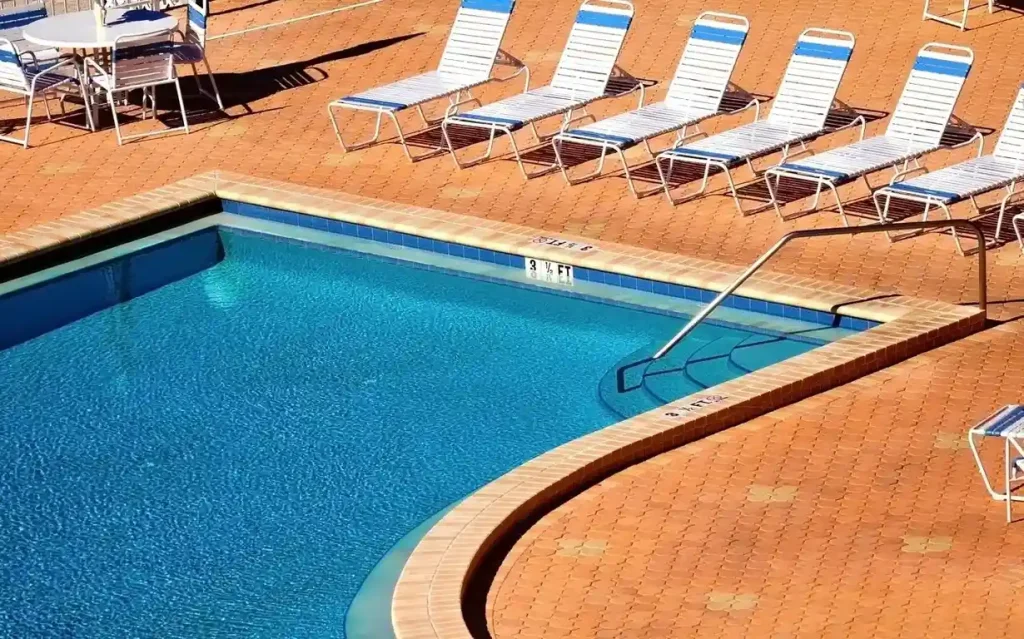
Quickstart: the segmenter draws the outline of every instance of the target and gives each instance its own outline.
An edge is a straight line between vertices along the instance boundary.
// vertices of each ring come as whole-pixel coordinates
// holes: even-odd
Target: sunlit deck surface
[[[621,472],[553,511],[514,546],[487,600],[493,637],[1024,637],[1024,615],[1018,597],[1024,586],[1024,522],[1006,526],[1002,505],[988,500],[964,442],[965,429],[1003,404],[1024,401],[1024,261],[1008,223],[989,257],[990,317],[1002,325]],[[461,172],[444,155],[410,164],[396,143],[344,154],[333,136],[324,108],[334,98],[431,68],[437,63],[457,2],[385,0],[379,4],[285,27],[211,42],[208,49],[228,109],[218,114],[203,97],[188,99],[193,134],[174,134],[118,147],[112,128],[92,134],[36,119],[30,151],[0,143],[3,183],[0,234],[16,231],[210,169],[221,169],[634,245],[735,264],[748,264],[788,230],[838,226],[838,214],[826,209],[783,222],[770,210],[741,218],[715,181],[716,194],[673,208],[660,195],[635,201],[619,174],[569,188],[557,173],[524,182],[510,156]],[[866,2],[637,0],[637,17],[619,62],[625,73],[658,82],[650,94],[660,100],[694,18],[704,9],[748,15],[752,28],[733,79],[744,92],[772,96],[799,32],[810,25],[850,30],[858,39],[839,97],[849,108],[871,116],[868,134],[883,130],[918,48],[931,40],[972,46],[977,60],[954,112],[958,120],[987,132],[1001,128],[1024,74],[1024,15],[1013,9],[972,9],[968,32],[921,19],[922,1]],[[796,242],[769,265],[777,272],[955,303],[976,304],[977,261],[957,255],[949,235],[932,233],[891,244],[882,236],[843,237]],[[548,81],[575,13],[576,0],[519,0],[503,49],[530,65],[536,86]],[[334,0],[217,0],[209,28],[215,34],[339,6]],[[854,211],[870,222],[875,211],[862,182],[841,189]],[[973,147],[927,155],[925,165],[936,168],[971,156]],[[597,103],[591,112],[601,117],[634,107],[636,95]],[[476,91],[485,102],[519,90],[519,79]],[[0,104],[0,124],[23,122],[23,101]],[[855,132],[846,131],[818,139],[811,147],[823,149],[854,140]],[[703,128],[713,132],[750,119],[750,114],[715,119]],[[995,194],[982,198],[989,237],[995,229]],[[412,138],[425,149],[440,139],[436,127]],[[528,153],[538,169],[553,156],[546,145]],[[372,120],[365,116],[349,135],[368,135]],[[133,132],[162,124],[129,122]],[[758,188],[746,188],[751,204],[763,195]],[[644,159],[639,147],[628,154],[635,163]],[[875,186],[890,179],[887,173],[871,177]],[[970,218],[970,207],[958,206],[955,214]],[[786,207],[792,216],[807,200]]]

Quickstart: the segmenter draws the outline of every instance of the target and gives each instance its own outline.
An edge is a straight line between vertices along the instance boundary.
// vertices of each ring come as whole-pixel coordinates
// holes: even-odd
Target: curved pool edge
[[[483,565],[522,521],[532,521],[565,502],[566,498],[592,485],[623,468],[879,370],[984,328],[984,313],[957,314],[925,309],[685,398],[559,446],[510,471],[466,498],[424,536],[404,566],[392,602],[392,626],[397,639],[471,639],[476,636],[464,613],[468,594]],[[477,610],[471,617],[484,619],[484,611]]]

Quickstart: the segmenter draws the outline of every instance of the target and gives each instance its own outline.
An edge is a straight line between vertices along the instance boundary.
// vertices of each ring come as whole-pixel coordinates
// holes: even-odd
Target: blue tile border
[[[518,269],[525,268],[525,257],[518,255],[388,230],[366,225],[322,218],[264,206],[222,199],[222,210],[227,213],[300,227],[317,229],[353,237],[416,249]],[[795,306],[770,302],[739,295],[731,295],[723,302],[724,307],[754,312],[856,331],[863,331],[878,326],[878,322]],[[714,299],[718,293],[708,290],[582,267],[574,267],[575,279],[706,303]]]

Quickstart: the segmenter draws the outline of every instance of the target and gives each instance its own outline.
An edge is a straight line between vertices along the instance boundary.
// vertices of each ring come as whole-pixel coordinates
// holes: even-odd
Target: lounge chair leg
[[[837,188],[833,182],[827,181],[825,184],[829,187],[833,194],[840,217],[844,227],[849,227],[849,221],[847,217],[840,197]]]
[[[1013,218],[1012,223],[1018,242],[1020,246],[1022,255],[1024,255],[1024,214],[1019,214]]]
[[[776,173],[775,174],[765,174],[765,184],[770,196],[770,201],[780,221],[785,221],[785,220],[778,202],[778,194],[782,176]],[[771,179],[774,175],[775,179],[775,185],[773,188]]]
[[[639,199],[640,197],[633,183],[633,181],[627,160],[622,149],[615,146],[615,150],[621,162],[624,174],[626,178],[628,187],[635,199]]]
[[[344,140],[337,119],[336,109],[340,110],[342,108],[334,103],[328,105],[327,109],[328,115],[337,138],[344,152],[349,152],[370,146],[378,141],[381,133],[383,114],[387,111],[381,110],[376,110],[376,121],[374,133],[372,137],[364,141],[348,144]]]

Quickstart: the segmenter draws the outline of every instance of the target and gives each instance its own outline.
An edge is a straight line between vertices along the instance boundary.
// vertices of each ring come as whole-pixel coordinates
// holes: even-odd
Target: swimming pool
[[[848,329],[734,309],[723,311],[720,323],[705,325],[631,395],[608,386],[615,369],[660,346],[696,307],[695,301],[582,281],[570,290],[534,282],[512,264],[439,255],[388,243],[228,216],[217,217],[92,259],[85,270],[72,266],[26,280],[40,289],[7,285],[8,347],[1,352],[0,430],[7,444],[0,453],[0,544],[0,636],[338,637],[358,586],[392,544],[434,513],[537,454],[638,412],[850,334]],[[94,288],[105,293],[89,315],[32,337],[59,298],[79,303]]]

